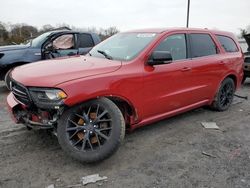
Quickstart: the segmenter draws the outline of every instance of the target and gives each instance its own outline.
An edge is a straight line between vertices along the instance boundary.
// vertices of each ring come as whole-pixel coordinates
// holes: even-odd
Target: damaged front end
[[[8,83],[8,88],[12,91],[7,98],[7,102],[12,115],[13,120],[17,123],[21,123],[27,126],[27,128],[38,129],[56,129],[58,120],[63,112],[65,108],[63,101],[67,96],[64,92],[59,89],[49,88],[40,88],[26,87],[19,83],[11,79]]]

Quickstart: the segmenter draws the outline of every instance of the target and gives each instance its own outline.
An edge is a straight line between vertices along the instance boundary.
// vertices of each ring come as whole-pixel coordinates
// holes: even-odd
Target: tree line
[[[54,26],[49,24],[45,25],[44,25],[40,28],[38,28],[34,26],[22,23],[23,24],[15,24],[5,23],[0,21],[0,46],[3,45],[19,44],[24,43],[28,40],[32,39],[38,36],[43,33],[54,30],[59,29],[70,29],[76,31],[87,31],[97,33],[100,37],[103,40],[119,32],[119,31],[116,27],[100,28],[93,27],[87,28],[78,28],[74,26],[70,26],[67,24],[61,24]]]

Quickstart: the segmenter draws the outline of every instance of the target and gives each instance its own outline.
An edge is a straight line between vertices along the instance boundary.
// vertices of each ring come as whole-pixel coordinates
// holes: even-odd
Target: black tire
[[[235,91],[235,84],[232,78],[226,78],[221,84],[219,89],[211,106],[212,108],[213,109],[217,111],[224,111],[228,109],[231,104],[232,103]]]
[[[77,160],[85,163],[90,163],[97,162],[103,160],[107,158],[111,155],[117,150],[124,138],[125,134],[125,124],[123,116],[121,112],[117,106],[110,100],[106,98],[100,98],[98,99],[92,100],[82,104],[74,107],[68,110],[63,113],[61,118],[58,123],[57,131],[58,139],[60,145],[65,152],[72,157]],[[79,130],[72,130],[77,128]]]

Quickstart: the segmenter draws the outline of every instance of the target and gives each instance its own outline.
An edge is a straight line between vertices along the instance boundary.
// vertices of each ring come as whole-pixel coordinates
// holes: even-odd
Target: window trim
[[[221,46],[225,53],[238,53],[240,50],[237,44],[234,39],[229,36],[224,35],[220,34],[215,34],[215,36]],[[222,44],[218,38],[218,36],[228,38],[232,40],[235,45],[237,49],[237,51],[231,52],[226,51]]]
[[[211,33],[195,32],[190,32],[187,34],[188,38],[189,45],[190,51],[190,59],[204,58],[212,56],[216,56],[220,54],[220,49],[216,42],[211,34]],[[196,57],[192,57],[193,55],[192,48],[191,39],[191,35],[193,34],[208,35],[211,39],[215,46],[216,50],[216,54],[213,54],[204,56]]]

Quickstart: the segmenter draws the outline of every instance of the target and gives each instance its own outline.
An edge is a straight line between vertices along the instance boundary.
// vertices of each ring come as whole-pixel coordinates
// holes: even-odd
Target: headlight
[[[46,90],[42,91],[33,91],[31,92],[37,96],[37,99],[42,100],[42,101],[45,100],[57,101],[63,99],[65,99],[67,96],[63,91],[59,90]]]
[[[37,106],[39,107],[43,107],[54,108],[57,106],[62,104],[62,100],[66,98],[67,98],[67,94],[63,91],[59,89],[51,89],[35,88],[31,88],[29,89],[32,99]]]

